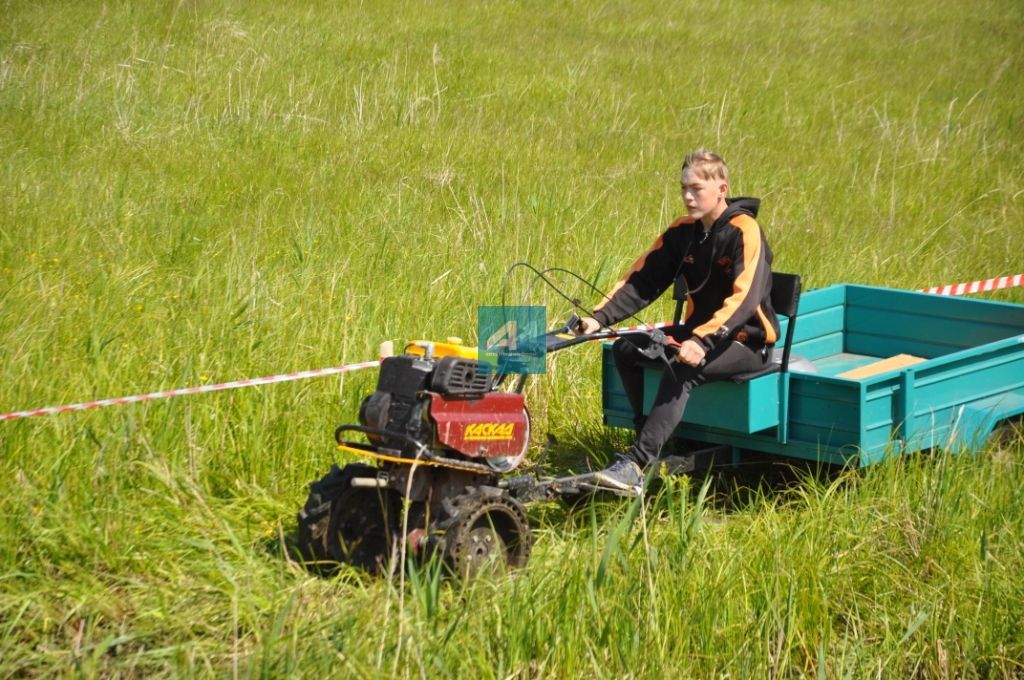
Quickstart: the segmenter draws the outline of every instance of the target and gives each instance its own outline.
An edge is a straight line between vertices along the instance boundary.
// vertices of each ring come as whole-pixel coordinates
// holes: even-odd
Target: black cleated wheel
[[[438,527],[443,533],[443,556],[450,570],[458,576],[471,578],[486,572],[492,573],[525,566],[529,558],[533,540],[525,511],[520,503],[506,494],[489,490],[481,491],[472,489],[444,503],[446,518],[440,522]]]
[[[298,514],[298,537],[299,549],[311,567],[322,572],[330,572],[340,563],[350,564],[374,575],[386,570],[392,554],[392,546],[397,538],[400,518],[400,502],[394,490],[377,488],[353,487],[352,480],[356,478],[376,478],[377,468],[360,464],[352,464],[340,469],[336,464],[326,476],[310,485],[310,494],[304,507]]]

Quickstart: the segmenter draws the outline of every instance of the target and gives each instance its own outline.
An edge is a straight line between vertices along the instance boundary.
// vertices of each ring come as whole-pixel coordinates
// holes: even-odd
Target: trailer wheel
[[[1008,448],[1015,443],[1024,439],[1024,414],[1004,419],[997,424],[987,438],[986,443],[993,446],[998,449],[1004,449]]]
[[[446,518],[438,525],[442,532],[443,557],[449,569],[458,577],[469,578],[488,572],[497,572],[525,566],[530,556],[533,540],[525,511],[520,503],[504,493],[491,493],[471,490],[444,503]]]
[[[310,494],[304,507],[298,514],[298,547],[309,566],[318,571],[330,573],[341,563],[349,564],[373,574],[378,574],[385,570],[391,557],[392,546],[398,534],[399,500],[396,493],[389,489],[353,487],[352,480],[361,477],[376,477],[376,468],[360,464],[352,464],[340,469],[336,464],[326,476],[310,485]]]

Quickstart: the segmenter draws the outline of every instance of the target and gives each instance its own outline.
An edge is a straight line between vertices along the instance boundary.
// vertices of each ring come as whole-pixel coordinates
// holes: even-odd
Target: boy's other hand
[[[694,367],[698,366],[705,356],[706,352],[701,344],[691,339],[690,339],[681,344],[677,353],[676,359],[681,362]]]
[[[600,323],[593,317],[588,316],[581,318],[574,329],[576,336],[587,335],[593,333],[595,333],[600,330]]]

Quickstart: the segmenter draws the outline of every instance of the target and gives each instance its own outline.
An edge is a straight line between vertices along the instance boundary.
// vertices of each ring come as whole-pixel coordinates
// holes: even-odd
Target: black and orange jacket
[[[748,340],[754,344],[773,344],[779,336],[779,324],[770,303],[772,253],[755,218],[760,204],[758,198],[727,199],[727,208],[715,222],[706,238],[701,223],[686,216],[675,221],[633,265],[600,305],[595,308],[593,315],[602,325],[609,326],[634,314],[652,303],[681,275],[685,278],[688,291],[684,333],[671,333],[676,337],[696,336],[709,351],[724,339]]]

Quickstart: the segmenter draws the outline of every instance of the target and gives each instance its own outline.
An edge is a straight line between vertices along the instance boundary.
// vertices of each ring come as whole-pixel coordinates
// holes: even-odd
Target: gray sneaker
[[[594,479],[599,486],[628,491],[639,492],[644,480],[643,470],[633,461],[620,455],[615,463],[603,470],[594,473]]]

